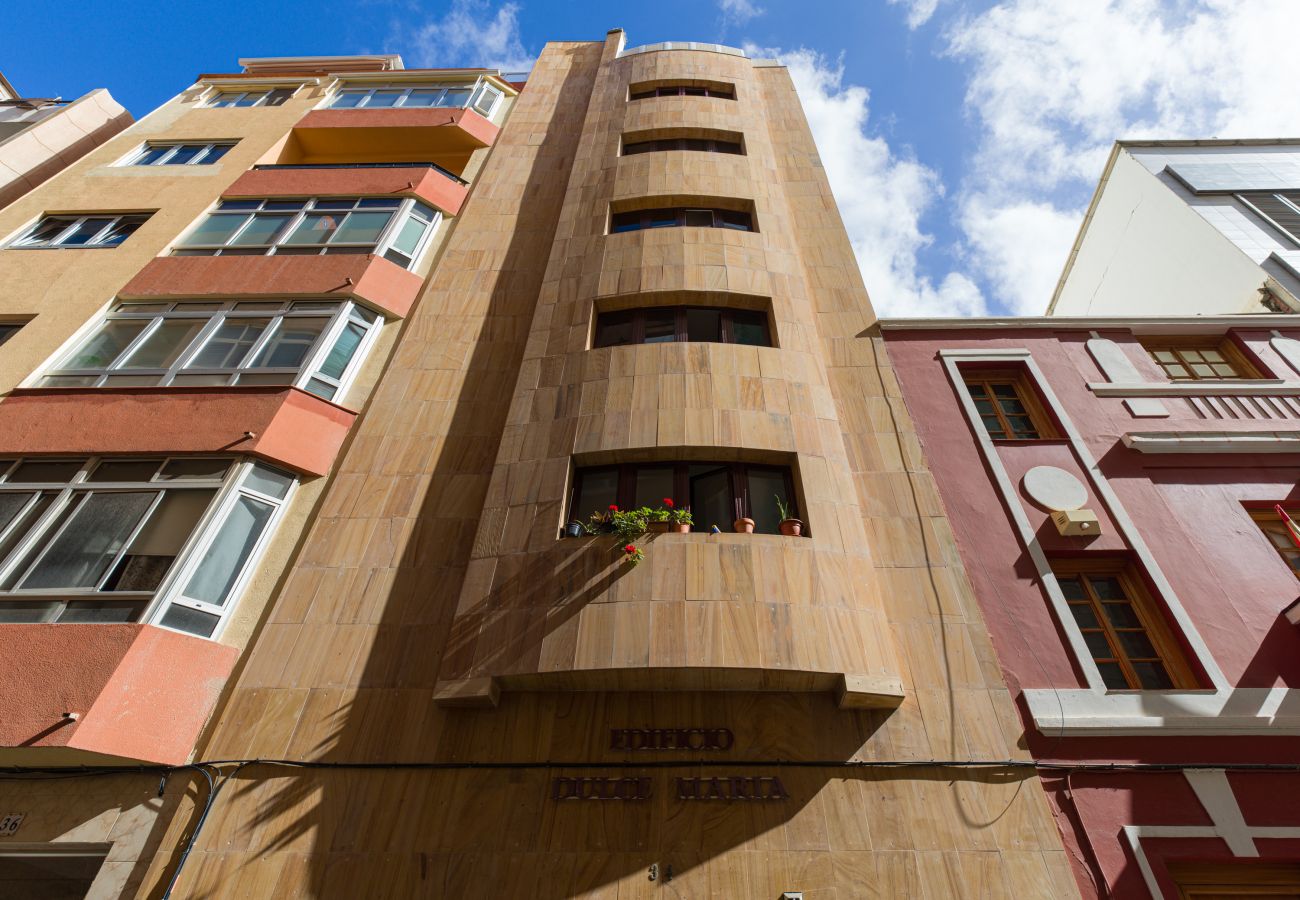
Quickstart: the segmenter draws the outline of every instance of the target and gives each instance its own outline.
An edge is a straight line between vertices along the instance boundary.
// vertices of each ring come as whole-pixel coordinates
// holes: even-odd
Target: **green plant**
[[[650,512],[648,508],[643,507],[638,509],[629,510],[613,509],[610,514],[609,523],[613,527],[613,531],[623,539],[633,539],[646,533],[649,519]]]
[[[635,546],[635,544],[629,543],[623,549],[625,555],[625,559],[630,565],[635,566],[639,564],[644,558],[644,550]]]
[[[789,520],[793,518],[790,507],[785,504],[780,495],[774,495],[778,509],[780,520],[783,521]]]
[[[671,520],[673,510],[660,507],[654,509],[644,508],[649,522],[667,522]]]
[[[675,508],[670,511],[670,521],[679,524],[693,525],[693,517],[690,509],[677,509]]]

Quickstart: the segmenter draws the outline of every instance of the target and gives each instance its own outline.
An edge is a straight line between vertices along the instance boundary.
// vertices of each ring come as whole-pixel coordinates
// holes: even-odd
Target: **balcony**
[[[326,475],[357,414],[297,388],[280,386],[167,388],[19,388],[0,403],[0,454],[26,455],[203,454],[247,453],[309,475]]]
[[[466,108],[428,108],[320,109],[309,112],[295,125],[281,162],[347,162],[358,159],[398,162],[432,157],[449,170],[462,171],[473,151],[493,145],[499,131],[498,127],[477,112]],[[376,148],[382,148],[382,158],[376,159]]]
[[[227,198],[363,196],[370,195],[407,195],[416,197],[450,216],[457,215],[468,194],[469,183],[436,162],[348,162],[344,163],[302,163],[258,165],[235,181],[222,195]]]
[[[237,648],[143,624],[0,624],[0,675],[6,687],[0,725],[0,746],[14,762],[31,764],[99,760],[109,756],[118,760],[171,765],[185,763],[236,662]]]

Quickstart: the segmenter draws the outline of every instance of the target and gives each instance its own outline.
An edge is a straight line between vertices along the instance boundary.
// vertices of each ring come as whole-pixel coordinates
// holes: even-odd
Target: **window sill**
[[[1279,686],[1275,688],[1248,688],[1141,691],[1096,691],[1085,689],[1028,689],[1023,692],[1036,730],[1047,736],[1088,737],[1140,735],[1153,737],[1251,735],[1300,736],[1300,692]]]

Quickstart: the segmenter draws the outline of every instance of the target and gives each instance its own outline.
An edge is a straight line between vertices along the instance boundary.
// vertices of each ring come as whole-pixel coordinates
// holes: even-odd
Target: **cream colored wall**
[[[1233,314],[1264,311],[1258,291],[1267,276],[1259,266],[1184,202],[1121,147],[1073,263],[1049,313],[1064,316]]]

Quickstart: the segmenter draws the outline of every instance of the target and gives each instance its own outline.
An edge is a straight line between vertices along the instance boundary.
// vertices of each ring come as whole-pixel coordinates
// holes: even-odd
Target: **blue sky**
[[[1112,141],[1119,137],[1300,137],[1300,82],[1277,74],[1276,36],[1300,34],[1300,0],[662,0],[654,4],[615,4],[590,0],[456,0],[271,3],[231,0],[219,8],[154,2],[85,0],[58,8],[58,28],[0,32],[0,70],[27,95],[73,97],[102,85],[139,117],[190,84],[198,73],[233,71],[240,56],[400,52],[408,65],[496,65],[519,69],[549,40],[600,40],[609,27],[625,27],[630,46],[672,39],[720,42],[783,58],[796,81],[875,305],[887,315],[1041,314],[1046,305]],[[49,3],[6,0],[7,19],[43,23],[52,15]]]

